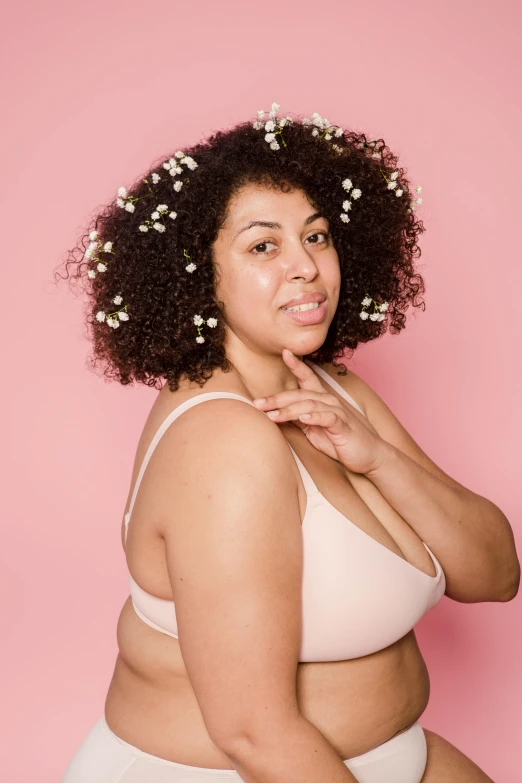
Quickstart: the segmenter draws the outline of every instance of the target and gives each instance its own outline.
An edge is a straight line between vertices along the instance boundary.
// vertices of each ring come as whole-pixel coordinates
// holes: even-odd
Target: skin
[[[328,220],[318,215],[309,224],[306,220],[316,212],[303,192],[280,193],[254,185],[245,186],[229,203],[228,217],[213,247],[217,273],[216,294],[226,305],[226,353],[235,368],[227,374],[216,370],[203,389],[184,380],[175,393],[165,386],[156,398],[140,438],[125,511],[145,452],[164,418],[182,402],[204,391],[229,391],[253,399],[300,387],[283,352],[286,347],[299,358],[312,352],[323,343],[339,302],[340,276],[338,255],[328,236]],[[156,756],[192,766],[233,769],[230,756],[211,738],[181,653],[179,641],[144,624],[134,611],[129,597],[122,608],[117,629],[119,652],[104,708],[109,727],[124,740]],[[318,729],[342,760],[363,754],[410,727],[425,711],[431,693],[428,673],[413,631],[384,650],[354,660],[297,664],[295,694],[300,713]],[[203,409],[219,403],[210,402],[198,407],[197,419],[186,412],[164,435],[144,475],[129,530],[126,555],[130,573],[146,592],[172,601],[173,591],[166,560],[166,509],[176,505],[175,460],[185,427],[192,426],[191,437],[201,421],[201,439],[212,422]],[[418,536],[381,497],[375,514],[333,459],[313,448],[299,427],[287,421],[277,425],[305,465],[323,494],[344,514],[368,534],[427,574],[434,575],[435,567]],[[422,783],[492,783],[491,779],[460,751],[437,734],[425,729],[428,746],[428,762]],[[299,293],[319,290],[327,295],[327,317],[321,324],[303,326],[285,315],[279,307]],[[349,378],[338,377],[333,366],[324,364],[322,368],[343,385],[365,411],[364,393]],[[308,500],[297,469],[292,460],[292,474],[302,522]],[[255,227],[237,233],[253,220],[279,222],[282,228]],[[325,391],[337,395],[344,405],[349,404],[324,382]],[[373,421],[364,420],[374,432]]]

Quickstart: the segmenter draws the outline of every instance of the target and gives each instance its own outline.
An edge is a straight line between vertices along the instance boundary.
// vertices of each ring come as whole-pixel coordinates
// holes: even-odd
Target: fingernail
[[[279,410],[275,410],[271,411],[269,411],[268,410],[267,415],[271,418],[275,417],[279,415]]]
[[[266,398],[257,398],[253,400],[254,404],[263,404],[266,400]]]

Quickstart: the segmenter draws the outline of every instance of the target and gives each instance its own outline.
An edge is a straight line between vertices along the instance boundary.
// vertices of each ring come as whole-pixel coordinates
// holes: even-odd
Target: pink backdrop
[[[376,389],[428,454],[453,477],[503,508],[520,543],[521,334],[518,298],[521,288],[519,192],[522,180],[520,147],[521,6],[512,0],[492,2],[311,2],[166,2],[35,2],[10,3],[2,17],[3,175],[2,193],[4,293],[3,307],[5,447],[1,565],[3,706],[1,710],[2,778],[11,783],[56,783],[83,735],[100,716],[116,655],[115,623],[129,588],[120,538],[120,524],[137,438],[156,392],[107,384],[85,369],[87,352],[80,301],[51,283],[52,272],[98,205],[112,198],[155,158],[280,102],[282,112],[319,113],[340,124],[381,136],[398,152],[414,183],[423,185],[421,270],[427,283],[426,312],[417,311],[400,339],[388,336],[359,350],[349,365]],[[520,596],[512,602],[468,605],[445,599],[418,625],[418,638],[431,674],[431,700],[421,722],[454,743],[500,783],[520,782],[522,622]]]

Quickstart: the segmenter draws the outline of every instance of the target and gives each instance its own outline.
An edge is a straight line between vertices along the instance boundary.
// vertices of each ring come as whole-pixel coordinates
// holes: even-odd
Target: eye
[[[317,242],[317,241],[310,243],[315,245],[318,244],[323,244],[328,243],[329,237],[330,236],[328,232],[324,231],[319,231],[307,238],[308,240],[312,239],[321,235],[326,238],[321,242]]]
[[[324,231],[319,231],[308,237],[306,241],[311,240],[320,236],[324,237],[323,241],[313,241],[309,243],[313,245],[317,245],[328,244],[330,236],[328,232]],[[274,245],[275,243],[268,241],[264,241],[266,242],[259,243],[253,248],[249,251],[255,255],[265,255],[272,251],[264,250],[259,252],[255,252],[258,248],[265,247],[268,245]]]
[[[256,245],[250,252],[254,254],[255,255],[264,255],[271,251],[269,251],[264,250],[258,253],[253,253],[254,250],[261,247],[265,247],[268,245],[272,245],[276,243],[266,241]]]

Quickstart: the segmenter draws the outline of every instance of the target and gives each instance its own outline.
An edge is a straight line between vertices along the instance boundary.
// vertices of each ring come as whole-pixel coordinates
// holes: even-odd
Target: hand
[[[288,349],[283,349],[282,358],[297,378],[300,388],[281,392],[253,401],[257,408],[265,412],[273,420],[278,423],[289,421],[300,428],[314,447],[341,463],[352,472],[365,474],[375,469],[380,461],[386,444],[376,432],[351,405],[342,403],[336,396],[325,391],[316,375],[306,363],[300,360]]]

